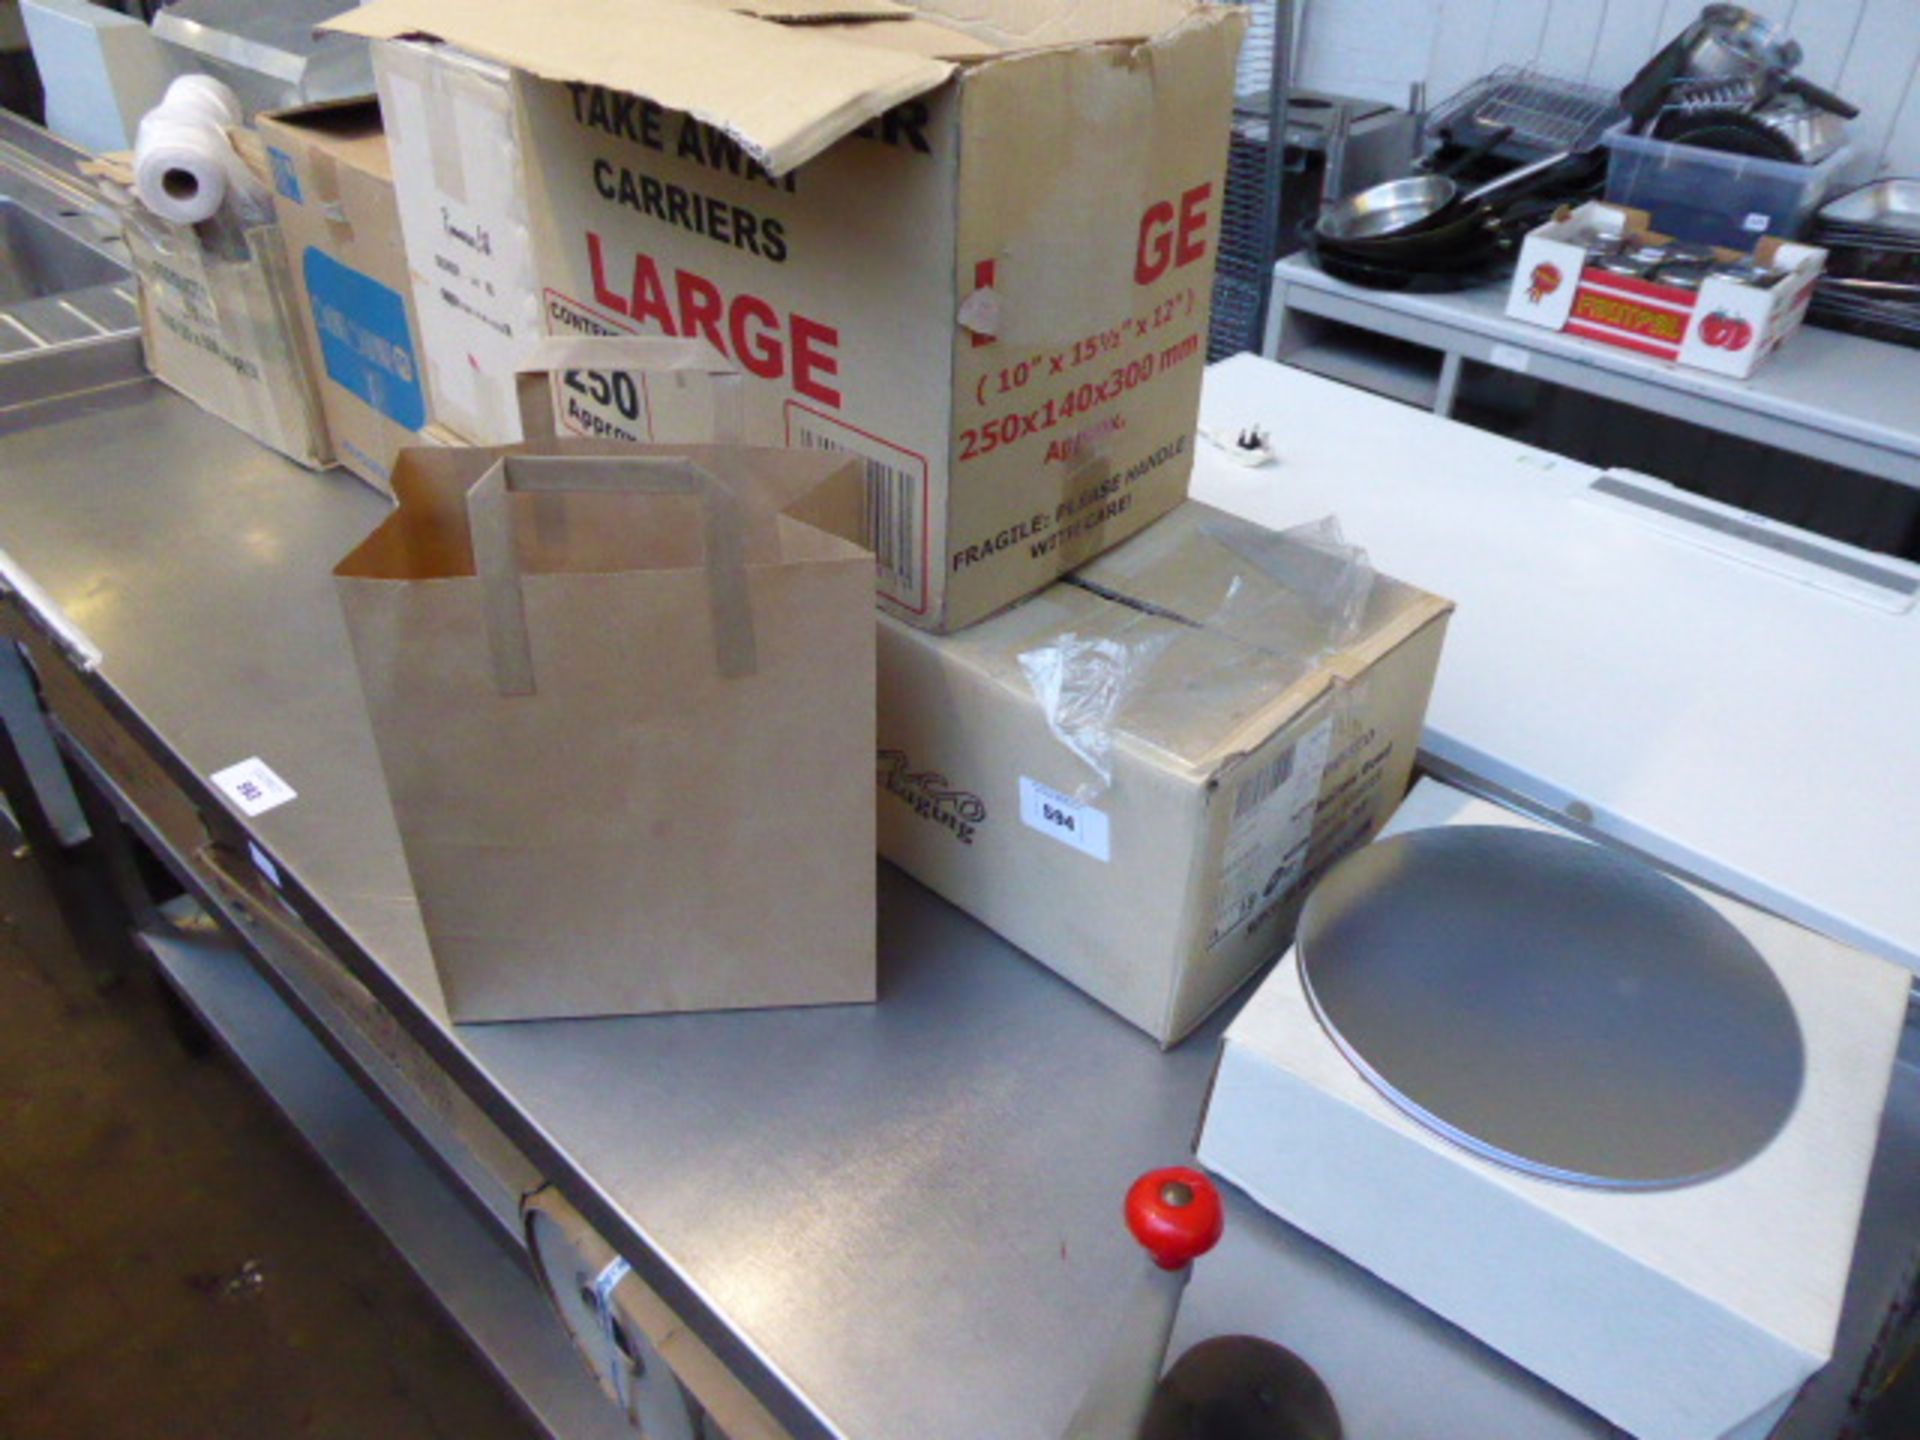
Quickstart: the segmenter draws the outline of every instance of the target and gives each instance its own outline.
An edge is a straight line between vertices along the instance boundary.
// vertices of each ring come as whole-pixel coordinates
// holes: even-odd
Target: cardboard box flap
[[[1373,570],[1364,550],[1346,544],[1333,519],[1277,533],[1199,502],[1189,501],[1156,525],[1083,567],[1075,579],[1137,604],[1170,612],[1228,635],[1251,647],[1316,664],[1376,630],[1420,593]]]
[[[558,82],[582,82],[642,96],[724,130],[775,175],[789,171],[893,106],[939,86],[954,72],[954,62],[849,38],[854,27],[833,23],[797,24],[803,8],[797,0],[778,22],[699,0],[577,0],[531,8],[508,0],[378,0],[328,21],[327,29],[379,39],[429,38]],[[822,22],[844,21],[847,7],[838,0],[810,17]],[[908,13],[882,0],[858,0],[875,6],[871,25],[891,23],[879,15]]]
[[[1106,605],[1081,607],[1064,623],[1043,620],[1026,605],[1008,614],[1005,637],[979,627],[1010,652],[999,659],[1003,683],[1026,684],[1034,655],[1054,649],[1056,665],[1085,667],[1080,684],[1067,671],[1058,706],[1080,726],[1103,725],[1114,737],[1145,745],[1200,774],[1215,773],[1341,683],[1350,682],[1450,607],[1447,601],[1373,571],[1364,556],[1319,527],[1275,533],[1198,502],[1188,501],[1158,523],[1085,566],[1048,595],[1077,589]],[[1089,718],[1096,699],[1105,715]]]
[[[1004,53],[1003,48],[989,40],[963,33],[947,25],[915,17],[895,20],[882,24],[849,24],[835,26],[834,33],[853,43],[883,49],[897,50],[931,59],[964,63],[996,57]]]
[[[1215,605],[1211,618],[1196,618],[1146,596],[1145,590],[1167,597],[1247,587],[1243,564],[1209,537],[1213,521],[1245,524],[1207,506],[1192,501],[1065,581],[944,641],[950,657],[1005,690],[1047,707],[1051,727],[1096,750],[1107,744],[1146,750],[1202,779],[1213,775],[1339,684],[1353,679],[1452,606],[1425,591],[1376,575],[1359,632],[1339,651],[1290,649],[1270,634],[1238,634],[1234,622],[1262,614]],[[1090,579],[1096,572],[1114,580],[1130,577],[1133,596]]]
[[[1331,521],[1276,533],[1199,502],[1189,501],[1156,525],[1082,568],[1069,582],[1101,592],[1120,603],[1181,620],[1237,645],[1266,673],[1275,704],[1247,720],[1257,739],[1278,722],[1285,708],[1304,709],[1336,682],[1353,678],[1450,606],[1444,601],[1373,570],[1363,550],[1346,545]],[[1231,759],[1244,739],[1239,725],[1215,727],[1216,748],[1187,755],[1191,763],[1219,763]]]
[[[876,18],[897,19],[912,15],[911,7],[889,0],[740,0],[740,4],[722,4],[721,7],[758,18],[789,24],[830,24]],[[710,0],[693,0],[693,3],[710,3]]]
[[[311,158],[328,168],[343,165],[388,182],[392,179],[391,158],[377,101],[357,99],[345,101],[332,101],[264,113],[256,119],[263,136],[271,142],[275,126],[296,134],[309,149]]]
[[[644,97],[724,130],[772,173],[785,174],[893,106],[941,85],[962,62],[1042,46],[1149,39],[1196,18],[1235,14],[1232,7],[1199,5],[1190,0],[987,0],[983,8],[942,3],[910,7],[891,0],[570,0],[531,8],[511,0],[377,0],[327,21],[323,29],[378,39],[427,38],[554,80],[579,82]]]
[[[943,640],[953,661],[983,676],[1013,695],[1048,707],[1051,727],[1096,748],[1105,743],[1148,751],[1201,780],[1239,752],[1239,739],[1251,727],[1276,725],[1275,715],[1303,709],[1334,683],[1330,670],[1304,667],[1283,656],[1252,649],[1230,636],[1164,612],[1142,608],[1069,582],[1053,586],[1010,610]]]
[[[1070,0],[1038,3],[1034,0],[922,0],[914,7],[969,33],[991,41],[1002,51],[1132,39],[1143,40],[1163,35],[1196,15],[1214,11],[1233,12],[1234,6],[1201,6],[1190,0]]]

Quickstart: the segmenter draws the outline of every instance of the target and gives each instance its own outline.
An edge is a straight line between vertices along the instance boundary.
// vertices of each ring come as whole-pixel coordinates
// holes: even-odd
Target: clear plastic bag
[[[1065,631],[1048,644],[1021,653],[1020,666],[1042,706],[1051,732],[1098,776],[1098,785],[1083,787],[1078,798],[1087,799],[1112,783],[1111,755],[1117,723],[1130,698],[1174,636],[1131,625],[1114,634],[1095,636]]]
[[[1331,516],[1277,533],[1238,520],[1203,522],[1199,533],[1238,556],[1248,567],[1217,611],[1205,622],[1265,651],[1290,655],[1314,664],[1352,644],[1362,634],[1376,577],[1365,550],[1347,543],[1337,519]]]
[[[1058,632],[1019,653],[1019,666],[1056,736],[1091,772],[1076,798],[1086,801],[1112,785],[1116,738],[1125,733],[1164,750],[1180,750],[1182,738],[1201,730],[1227,732],[1234,717],[1284,689],[1357,640],[1368,627],[1377,578],[1364,550],[1348,544],[1333,517],[1278,533],[1197,505],[1188,507],[1068,580],[1112,602],[1112,622],[1095,633],[1080,629]]]

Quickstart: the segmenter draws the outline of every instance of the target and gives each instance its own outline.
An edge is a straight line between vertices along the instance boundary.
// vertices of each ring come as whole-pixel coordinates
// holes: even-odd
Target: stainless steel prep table
[[[1131,1291],[1143,1260],[1119,1224],[1119,1198],[1137,1173],[1187,1156],[1215,1046],[1208,1030],[1169,1055],[966,918],[889,871],[882,879],[882,1002],[876,1007],[453,1028],[448,1026],[364,719],[329,570],[383,513],[381,499],[344,474],[306,475],[149,380],[0,415],[0,544],[105,655],[89,686],[158,755],[232,846],[258,843],[301,916],[380,1002],[797,1435],[967,1440],[1059,1436],[1104,1356],[1115,1305]],[[204,777],[256,755],[290,783],[299,798],[241,825]]]
[[[304,474],[149,380],[0,414],[0,544],[104,654],[94,675],[64,666],[17,596],[0,607],[0,629],[30,628],[54,714],[89,763],[141,780],[144,755],[199,809],[216,844],[197,850],[188,825],[146,815],[145,833],[216,892],[218,873],[247,872],[256,912],[272,911],[267,870],[332,957],[367,988],[376,1023],[392,1017],[433,1068],[569,1197],[795,1435],[867,1440],[1057,1437],[1101,1364],[1143,1262],[1118,1225],[1118,1197],[1137,1172],[1187,1155],[1213,1060],[1217,1024],[1168,1054],[950,908],[889,871],[882,877],[882,1000],[878,1007],[477,1027],[448,1026],[391,822],[328,576],[331,564],[377,520],[385,502],[346,476]],[[292,784],[299,798],[249,822],[224,805],[205,777],[256,755]],[[1893,1278],[1897,1234],[1855,1260],[1869,1309]],[[260,1032],[265,1008],[253,1002],[201,1006],[211,1020]],[[310,1021],[329,982],[310,969],[307,980],[275,982]],[[1515,1369],[1461,1334],[1454,1341],[1492,1384]],[[206,975],[209,963],[176,947],[159,962],[177,980]],[[234,1047],[256,1068],[273,1047],[259,1032]],[[1378,1285],[1344,1262],[1333,1262],[1359,1294]],[[1856,1333],[1840,1366],[1857,1368],[1866,1340]],[[1432,1325],[1408,1304],[1394,1325]]]

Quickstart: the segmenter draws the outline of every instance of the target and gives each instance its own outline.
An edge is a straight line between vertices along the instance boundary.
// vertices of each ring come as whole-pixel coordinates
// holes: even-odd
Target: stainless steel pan
[[[1337,241],[1382,239],[1412,234],[1437,221],[1442,215],[1467,210],[1527,183],[1572,159],[1580,152],[1562,151],[1521,166],[1462,194],[1455,180],[1439,175],[1411,176],[1373,186],[1331,204],[1320,216],[1314,227],[1322,239]]]
[[[1375,239],[1411,232],[1452,205],[1459,193],[1456,182],[1445,176],[1429,174],[1406,177],[1372,186],[1333,203],[1320,216],[1315,228],[1323,238],[1342,241]]]

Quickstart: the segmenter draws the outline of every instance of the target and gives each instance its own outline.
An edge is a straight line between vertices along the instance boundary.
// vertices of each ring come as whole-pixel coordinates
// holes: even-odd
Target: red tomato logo
[[[1698,323],[1702,341],[1707,346],[1737,352],[1750,346],[1755,338],[1755,329],[1748,320],[1723,312],[1712,312]]]
[[[1530,303],[1537,304],[1546,296],[1556,291],[1563,283],[1563,276],[1559,268],[1550,262],[1543,262],[1535,266],[1531,274],[1527,293]]]

